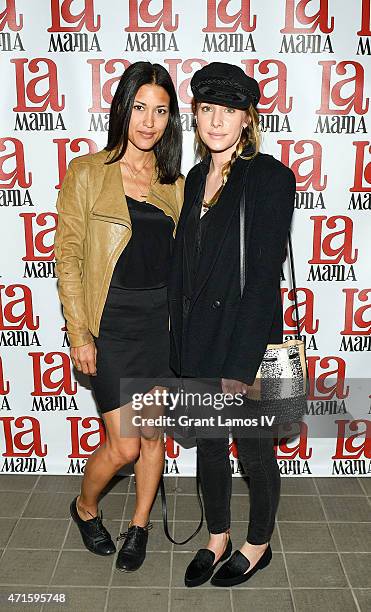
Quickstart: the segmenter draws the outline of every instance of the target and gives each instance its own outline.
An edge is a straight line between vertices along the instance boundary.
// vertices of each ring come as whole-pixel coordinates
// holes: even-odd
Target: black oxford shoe
[[[116,552],[116,548],[107,529],[103,526],[102,519],[102,514],[86,521],[79,517],[76,504],[77,498],[76,496],[70,504],[70,513],[72,518],[78,526],[84,545],[89,551],[102,556],[110,555]]]
[[[152,523],[149,523],[144,527],[132,525],[130,520],[128,531],[123,533],[118,536],[117,540],[125,538],[124,542],[116,560],[116,568],[121,571],[126,572],[136,571],[143,564],[146,554],[146,549],[148,538],[148,530],[153,527]]]
[[[208,581],[211,577],[218,563],[224,561],[231,555],[232,549],[232,543],[230,537],[224,552],[218,561],[214,564],[215,557],[215,553],[208,549],[199,549],[194,558],[188,566],[186,570],[184,581],[187,587],[196,587]]]
[[[272,553],[270,545],[269,543],[268,546],[261,557],[255,565],[250,571],[247,571],[250,565],[249,561],[245,555],[238,550],[233,553],[226,563],[222,565],[211,579],[211,585],[223,587],[228,587],[243,583],[250,579],[258,570],[262,569],[268,565],[272,558]]]

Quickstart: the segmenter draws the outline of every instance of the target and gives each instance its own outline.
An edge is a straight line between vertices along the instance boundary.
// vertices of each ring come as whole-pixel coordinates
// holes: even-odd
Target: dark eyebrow
[[[145,103],[140,101],[140,100],[135,99],[134,101],[134,105],[136,103],[142,104],[140,105],[145,106],[147,105]],[[164,104],[160,104],[162,105],[157,105],[156,108],[166,108],[170,105]]]

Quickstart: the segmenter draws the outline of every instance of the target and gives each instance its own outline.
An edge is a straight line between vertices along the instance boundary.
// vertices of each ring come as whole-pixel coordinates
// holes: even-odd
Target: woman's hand
[[[229,379],[221,378],[221,384],[223,393],[227,394],[226,393],[234,395],[239,394],[247,394],[249,386],[245,383],[241,381],[233,379]]]
[[[96,356],[97,350],[94,342],[77,347],[71,348],[70,353],[72,362],[78,371],[82,372],[85,374],[96,375]]]

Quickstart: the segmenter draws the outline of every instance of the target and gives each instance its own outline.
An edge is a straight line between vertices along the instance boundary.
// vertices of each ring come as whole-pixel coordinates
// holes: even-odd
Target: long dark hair
[[[174,183],[180,174],[182,143],[182,132],[177,97],[175,89],[169,73],[163,66],[145,61],[139,61],[132,64],[126,69],[119,82],[111,104],[109,121],[108,140],[106,150],[111,151],[118,148],[117,153],[106,163],[110,164],[120,160],[127,149],[129,124],[135,97],[139,88],[143,85],[150,84],[155,84],[164,88],[170,97],[168,124],[162,137],[156,144],[154,148],[158,178],[161,183]]]

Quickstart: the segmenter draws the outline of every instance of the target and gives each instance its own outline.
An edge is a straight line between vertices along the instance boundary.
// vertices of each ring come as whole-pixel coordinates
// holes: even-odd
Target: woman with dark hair
[[[178,227],[169,285],[169,301],[171,328],[170,366],[183,378],[187,390],[187,377],[204,381],[219,393],[238,395],[247,393],[253,384],[268,343],[281,343],[283,334],[280,274],[293,211],[296,183],[294,173],[272,155],[260,153],[259,117],[256,108],[260,95],[258,83],[235,65],[214,62],[196,72],[191,81],[197,140],[202,159],[188,174],[185,185],[184,202]],[[240,462],[249,479],[250,511],[246,542],[231,555],[230,525],[231,473],[229,458],[229,430],[197,431],[197,453],[209,538],[206,548],[200,549],[185,571],[185,584],[190,587],[197,586],[211,579],[212,585],[226,587],[245,582],[258,570],[268,565],[272,556],[269,541],[273,532],[280,493],[280,471],[274,453],[273,438],[268,430],[240,428],[236,441]],[[244,289],[241,297],[240,227],[244,228],[247,266]],[[246,222],[241,227],[240,202],[245,200]],[[216,564],[226,561],[213,576]]]
[[[100,152],[75,158],[70,164],[60,192],[57,204],[59,219],[55,242],[56,268],[59,294],[67,324],[72,362],[78,371],[88,374],[105,427],[106,440],[89,458],[85,467],[80,494],[71,503],[70,512],[79,529],[86,548],[97,555],[112,555],[116,548],[98,513],[98,501],[102,492],[119,468],[135,460],[136,506],[117,559],[116,566],[121,571],[135,571],[144,562],[148,537],[149,516],[163,470],[164,448],[162,432],[133,424],[133,394],[157,389],[160,379],[173,375],[169,367],[169,316],[167,302],[168,273],[174,238],[182,204],[184,178],[180,174],[182,132],[176,94],[170,75],[161,65],[138,61],[127,68],[120,80],[111,105],[107,147]]]

